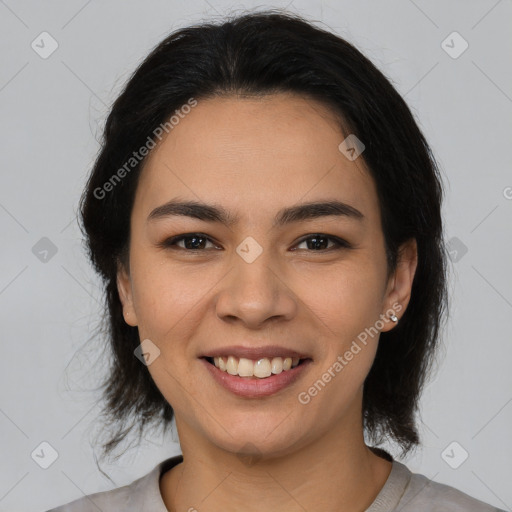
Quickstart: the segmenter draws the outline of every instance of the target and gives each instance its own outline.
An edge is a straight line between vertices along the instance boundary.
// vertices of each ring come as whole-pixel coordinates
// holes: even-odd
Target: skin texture
[[[148,366],[151,376],[174,410],[184,462],[163,475],[159,487],[168,510],[202,510],[359,511],[369,507],[389,476],[392,464],[371,452],[364,442],[361,413],[363,384],[373,362],[379,340],[375,335],[347,365],[305,406],[296,397],[308,389],[351,345],[359,333],[372,326],[396,304],[400,305],[399,319],[407,307],[417,260],[415,241],[404,244],[396,272],[388,276],[377,194],[374,183],[361,158],[350,161],[337,148],[345,137],[333,113],[318,102],[295,95],[281,93],[258,98],[228,96],[202,100],[151,153],[142,172],[132,212],[129,269],[119,268],[118,285],[126,323],[138,327],[141,340],[148,338],[160,349],[160,356]],[[229,345],[279,345],[308,354],[313,361],[298,381],[270,397],[255,399],[238,397],[214,382],[199,358],[206,350]],[[357,208],[364,216],[363,220],[330,216],[272,228],[273,216],[282,208],[304,202],[337,199]],[[173,198],[185,199],[220,205],[241,218],[232,227],[177,215],[148,222],[149,212]],[[167,238],[187,233],[200,233],[209,237],[200,250],[185,249],[183,240],[172,248],[158,246]],[[317,233],[340,237],[351,244],[351,248],[331,249],[333,241],[319,249],[302,238]],[[246,263],[235,250],[247,236],[254,238],[264,251],[254,262]],[[392,329],[395,324],[387,319],[381,331]],[[255,456],[250,463],[239,454]]]

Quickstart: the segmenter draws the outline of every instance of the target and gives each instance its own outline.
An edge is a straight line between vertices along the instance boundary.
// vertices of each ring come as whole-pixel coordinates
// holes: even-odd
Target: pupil
[[[322,240],[325,242],[326,238],[324,237],[311,237],[310,240],[312,242],[311,245],[316,249],[321,248],[325,248],[325,243],[322,244],[323,243],[318,242],[318,240]]]
[[[190,237],[186,240],[188,240],[186,243],[187,248],[192,249],[196,249],[200,247],[202,245],[201,244],[196,242],[199,240],[203,240],[203,238],[201,237],[197,237],[193,236],[195,237]],[[193,243],[189,243],[192,241],[194,241]]]

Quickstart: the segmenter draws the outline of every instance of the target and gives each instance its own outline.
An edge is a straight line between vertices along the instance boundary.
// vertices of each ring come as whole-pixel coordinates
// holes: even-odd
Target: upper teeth
[[[250,377],[254,376],[260,378],[264,378],[268,377],[272,374],[278,374],[298,365],[300,359],[288,357],[284,358],[280,357],[275,357],[271,359],[267,358],[262,358],[258,360],[252,360],[245,358],[237,358],[233,356],[226,357],[213,357],[215,366],[221,370],[233,375],[237,375],[243,377]]]

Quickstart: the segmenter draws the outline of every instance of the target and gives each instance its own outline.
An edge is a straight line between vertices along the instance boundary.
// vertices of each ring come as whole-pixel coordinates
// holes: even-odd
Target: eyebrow
[[[346,217],[358,220],[364,219],[364,215],[354,207],[337,200],[326,200],[328,201],[312,202],[287,207],[279,211],[274,218],[273,228],[279,227],[299,221],[310,220],[330,216]],[[208,222],[216,222],[221,223],[229,227],[238,223],[239,217],[234,215],[219,205],[213,205],[192,201],[171,200],[166,203],[153,209],[146,220],[151,221],[170,216],[185,216]]]

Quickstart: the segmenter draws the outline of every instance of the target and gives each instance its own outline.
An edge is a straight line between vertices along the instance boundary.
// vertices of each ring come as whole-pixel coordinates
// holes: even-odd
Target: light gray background
[[[152,47],[174,29],[205,18],[256,7],[285,7],[326,23],[333,30],[355,44],[390,78],[412,108],[442,167],[448,191],[444,211],[448,239],[454,247],[467,247],[467,253],[454,259],[451,278],[452,316],[445,332],[442,364],[421,400],[423,448],[404,461],[409,468],[509,511],[512,506],[512,394],[510,321],[512,317],[512,176],[509,150],[512,133],[511,0],[453,1],[294,1],[269,4],[191,1],[30,1],[0,0],[0,31],[2,62],[0,69],[0,134],[2,139],[0,205],[1,246],[0,297],[2,356],[0,363],[1,386],[0,419],[1,438],[0,507],[2,511],[41,511],[90,493],[114,487],[96,468],[91,441],[99,411],[93,389],[101,374],[101,341],[90,340],[101,308],[100,286],[85,256],[75,218],[77,202],[94,157],[108,107],[131,72]],[[164,440],[155,435],[113,465],[103,467],[119,487],[148,472],[161,460],[180,451],[170,432]],[[48,59],[41,58],[30,45],[46,30],[60,45]],[[46,440],[58,453],[58,459],[45,471],[30,456]],[[447,54],[441,43],[455,30],[470,44],[456,60]],[[43,237],[48,237],[58,250],[44,262],[31,249]],[[444,460],[459,461],[466,450],[470,456],[455,470]],[[445,449],[454,441],[459,444],[446,455]],[[461,41],[447,39],[456,51]]]

